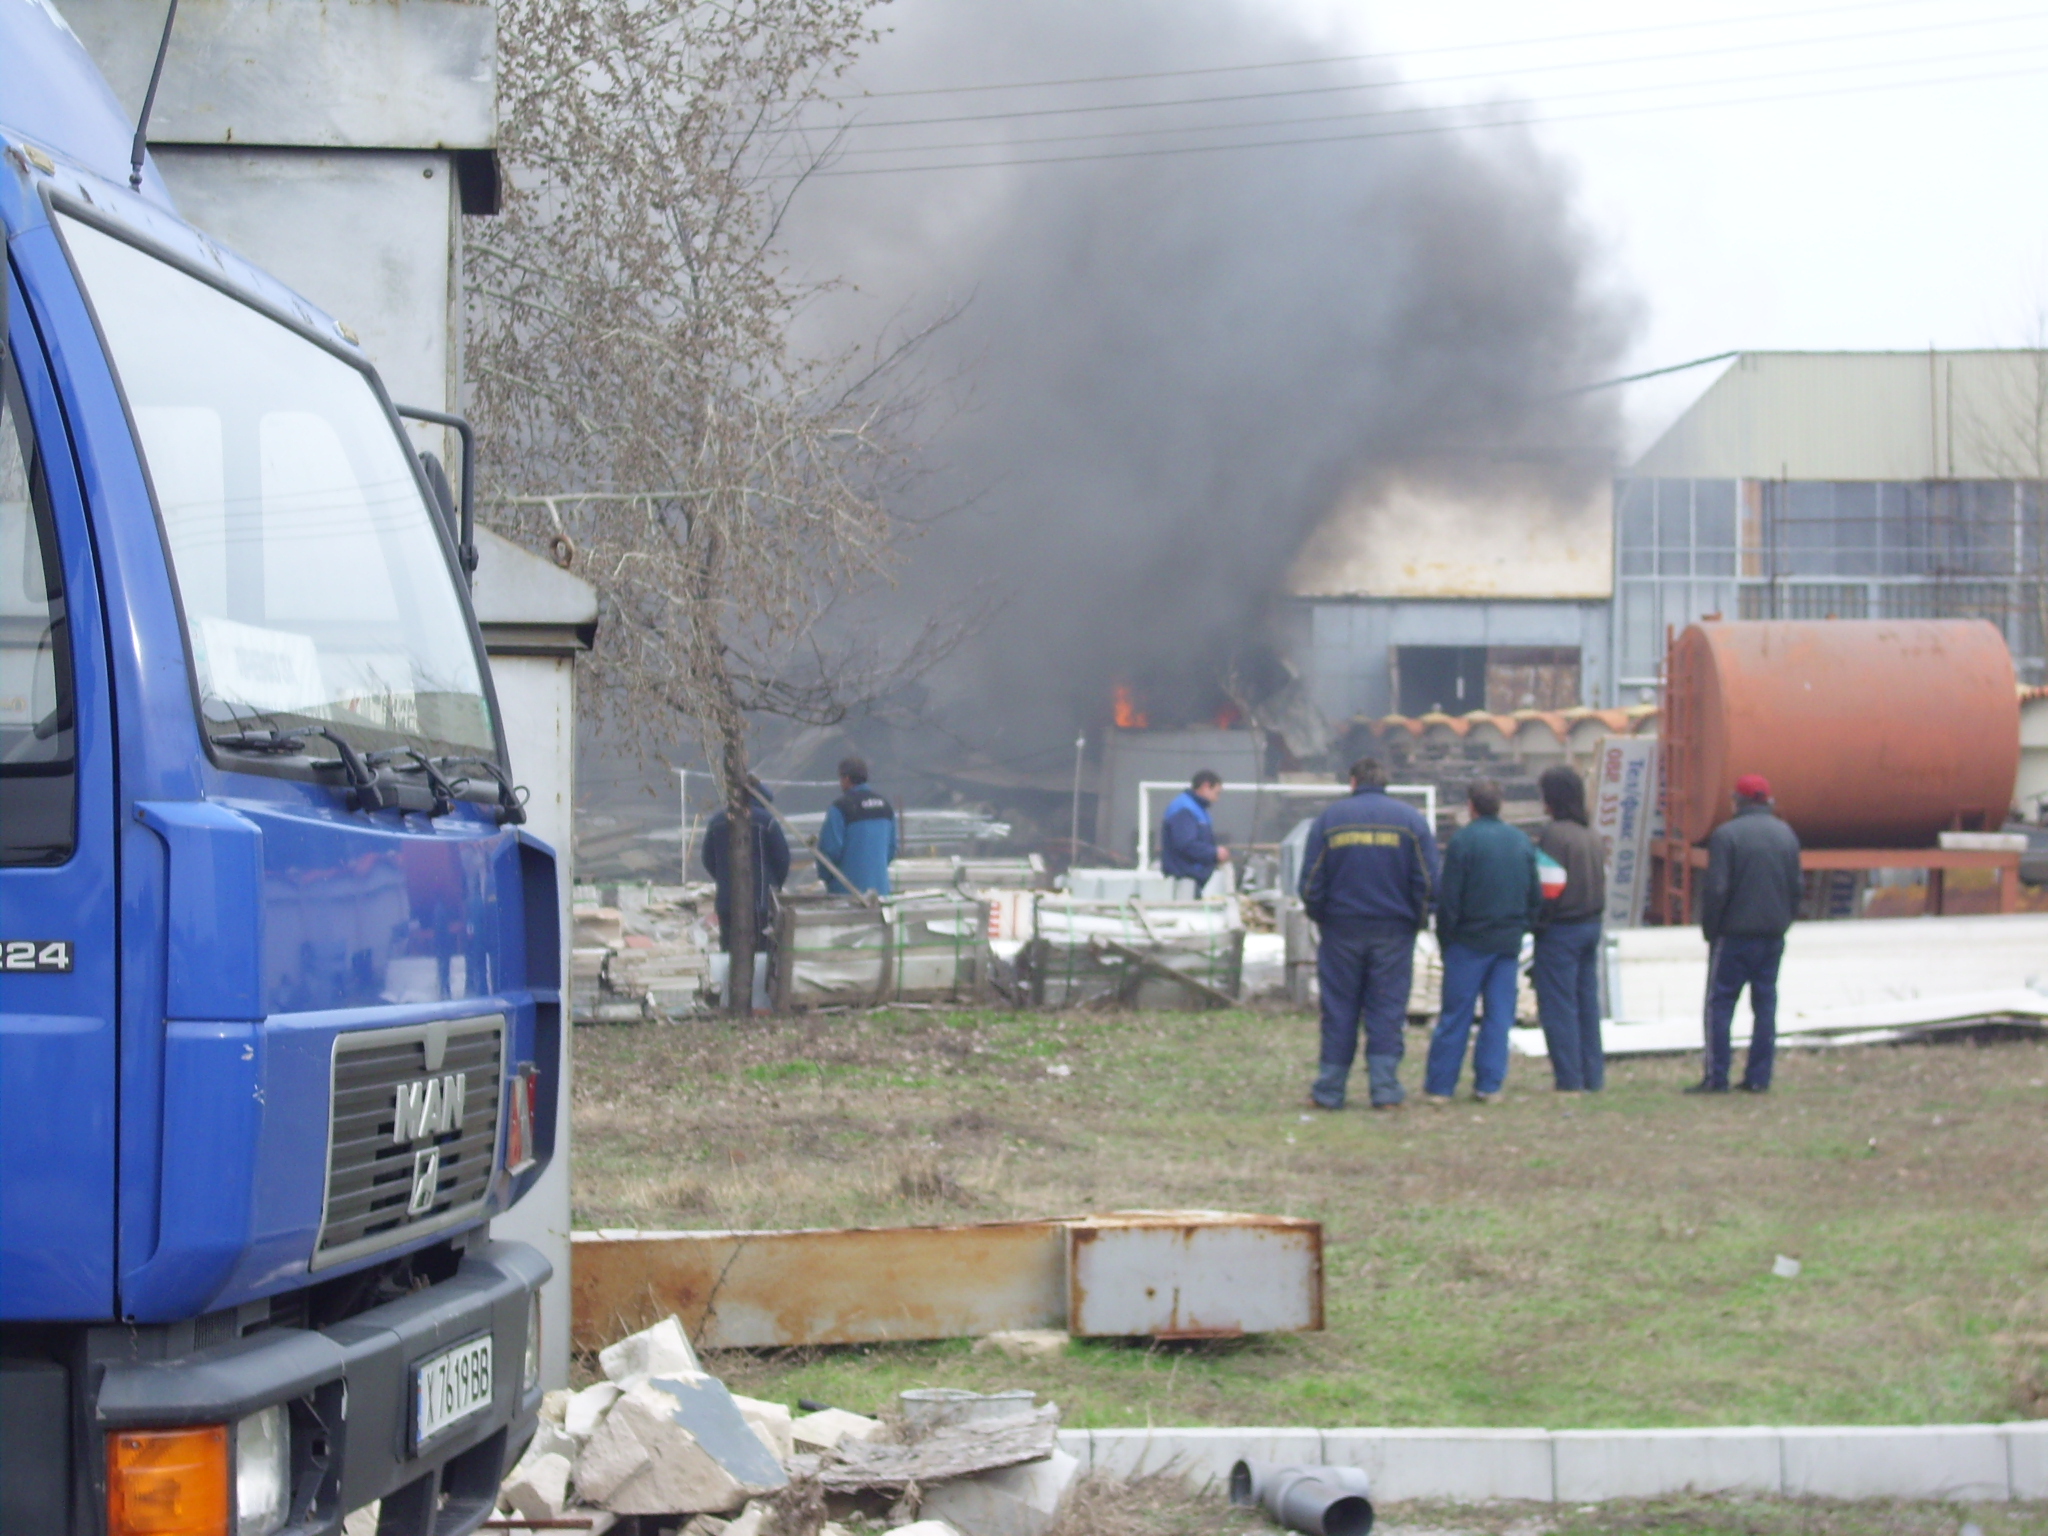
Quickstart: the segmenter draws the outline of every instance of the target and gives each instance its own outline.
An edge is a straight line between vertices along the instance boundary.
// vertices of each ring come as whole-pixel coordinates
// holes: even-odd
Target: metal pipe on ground
[[[1364,1469],[1353,1467],[1272,1463],[1240,1459],[1232,1468],[1229,1489],[1231,1505],[1244,1508],[1259,1507],[1285,1528],[1315,1536],[1370,1536],[1374,1521],[1368,1476]]]

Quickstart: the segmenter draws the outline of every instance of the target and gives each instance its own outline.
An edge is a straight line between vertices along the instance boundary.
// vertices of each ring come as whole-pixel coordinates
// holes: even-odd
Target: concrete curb
[[[1919,1426],[1768,1427],[1636,1430],[1191,1428],[1062,1430],[1058,1442],[1088,1472],[1126,1480],[1165,1472],[1202,1489],[1221,1489],[1238,1458],[1358,1466],[1372,1474],[1375,1500],[1587,1502],[1687,1494],[1736,1494],[1984,1502],[2048,1499],[2048,1420],[1999,1424]]]

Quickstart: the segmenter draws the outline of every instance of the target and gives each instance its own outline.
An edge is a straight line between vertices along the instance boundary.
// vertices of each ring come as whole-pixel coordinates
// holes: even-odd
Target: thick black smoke
[[[1570,176],[1516,130],[1473,131],[1297,147],[904,175],[820,177],[798,198],[790,240],[801,272],[845,275],[854,287],[810,318],[815,340],[840,342],[965,304],[930,345],[926,366],[952,410],[934,408],[919,512],[962,506],[918,543],[894,602],[917,616],[984,588],[1003,604],[990,625],[932,680],[937,719],[1020,766],[1061,762],[1078,726],[1098,723],[1115,680],[1137,683],[1160,724],[1203,707],[1223,666],[1257,636],[1302,541],[1348,488],[1452,454],[1479,458],[1603,449],[1613,427],[1600,406],[1562,393],[1612,371],[1632,310],[1603,284],[1599,254],[1574,212]],[[892,29],[850,82],[870,91],[1131,73],[1312,56],[1337,51],[1255,0],[904,0],[879,14]],[[948,144],[1187,122],[1228,123],[1415,104],[1394,89],[1218,106],[847,131],[847,149]],[[853,123],[1085,103],[1204,96],[1369,78],[1364,66],[1323,67],[995,94],[879,96],[843,109]],[[980,157],[997,160],[1194,141],[1141,140],[841,158],[835,169]],[[1209,134],[1209,141],[1371,132],[1438,119],[1388,118]]]

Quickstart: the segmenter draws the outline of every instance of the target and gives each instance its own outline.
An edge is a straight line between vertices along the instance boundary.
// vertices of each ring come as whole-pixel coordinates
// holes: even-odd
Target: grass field
[[[1692,1100],[1676,1092],[1698,1067],[1677,1059],[1614,1063],[1603,1095],[1555,1095],[1542,1065],[1517,1059],[1503,1105],[1306,1116],[1314,1020],[1281,1013],[1080,1015],[899,1011],[577,1030],[574,1201],[578,1226],[798,1226],[964,1220],[1193,1205],[1313,1216],[1326,1226],[1327,1331],[1203,1347],[1079,1342],[1065,1358],[1022,1365],[954,1343],[725,1355],[714,1366],[739,1390],[874,1409],[910,1385],[1031,1386],[1062,1403],[1068,1425],[1199,1424],[1638,1426],[1760,1423],[1918,1423],[2048,1415],[2048,1045],[2028,1040],[1786,1053],[1771,1096]],[[1865,1526],[1696,1524],[1592,1529],[1862,1532]],[[1779,1253],[1802,1261],[1796,1280],[1771,1275]],[[1421,1036],[1412,1036],[1405,1077],[1419,1074]]]

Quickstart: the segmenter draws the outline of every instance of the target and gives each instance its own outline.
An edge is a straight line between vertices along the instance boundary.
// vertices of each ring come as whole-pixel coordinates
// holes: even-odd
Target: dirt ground
[[[1566,1510],[1507,1505],[1482,1508],[1390,1504],[1379,1511],[1373,1536],[1953,1536],[1972,1523],[1983,1536],[2019,1536],[2048,1529],[2048,1509],[2041,1506],[1979,1506],[1873,1503],[1848,1504],[1801,1500],[1678,1500],[1649,1503],[1620,1503]],[[1220,1500],[1191,1495],[1170,1481],[1156,1480],[1132,1485],[1092,1481],[1082,1483],[1055,1536],[1264,1536],[1275,1528],[1256,1513],[1231,1509]]]
[[[1315,1053],[1313,1019],[1292,1013],[1050,1015],[896,1010],[770,1020],[579,1028],[576,1044],[574,1205],[578,1226],[767,1227],[969,1220],[1186,1205],[1312,1216],[1326,1224],[1327,1330],[1194,1348],[1080,1340],[1063,1358],[1018,1365],[960,1342],[731,1354],[714,1365],[739,1390],[874,1409],[908,1386],[1033,1387],[1061,1402],[1069,1425],[1212,1424],[1599,1426],[1974,1421],[2048,1414],[2048,1044],[2026,1038],[1784,1054],[1769,1097],[1682,1098],[1693,1060],[1617,1061],[1603,1095],[1556,1095],[1541,1064],[1517,1058],[1502,1105],[1309,1115],[1304,1094]],[[1953,1525],[1754,1524],[1554,1526],[1544,1529],[1833,1532],[1952,1530]],[[1773,1276],[1777,1255],[1800,1259],[1798,1279]],[[1423,1036],[1414,1035],[1404,1075],[1415,1084]]]

